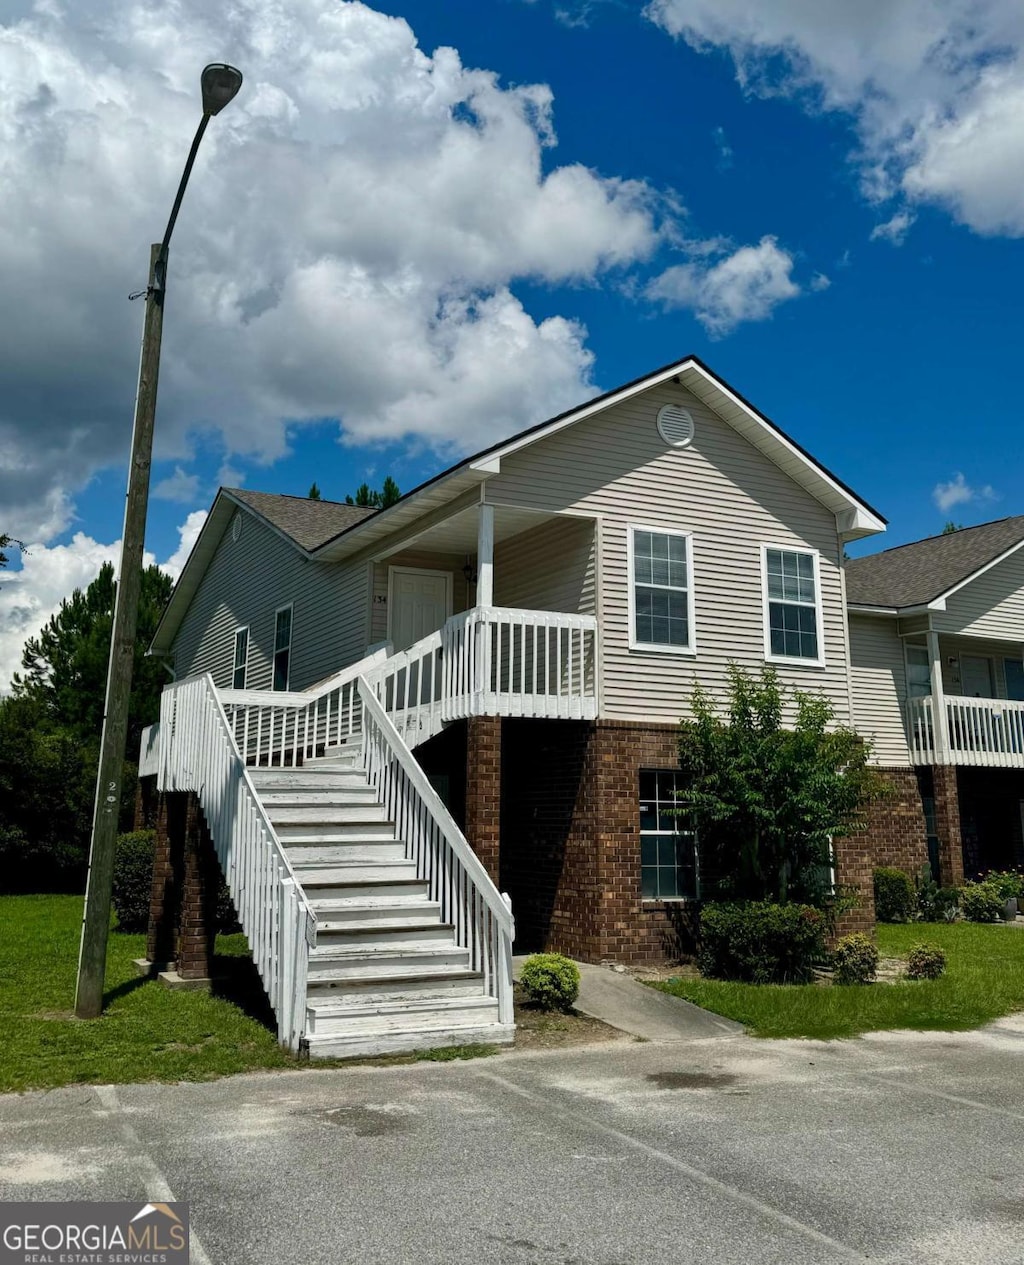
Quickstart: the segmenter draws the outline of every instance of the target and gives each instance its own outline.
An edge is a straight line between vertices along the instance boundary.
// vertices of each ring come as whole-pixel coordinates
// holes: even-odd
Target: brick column
[[[219,882],[219,866],[205,820],[196,796],[189,792],[185,811],[184,856],[180,923],[177,950],[178,974],[183,980],[209,979],[212,973],[214,944],[216,935],[216,907]]]
[[[154,860],[146,954],[149,962],[162,970],[174,963],[183,866],[186,796],[179,792],[158,795],[155,812]]]
[[[964,880],[962,827],[960,817],[957,772],[955,765],[934,765],[932,769],[936,830],[939,843],[939,859],[940,881],[943,886],[959,886]]]
[[[466,837],[495,883],[500,881],[501,754],[501,717],[471,717],[467,723],[465,825]]]

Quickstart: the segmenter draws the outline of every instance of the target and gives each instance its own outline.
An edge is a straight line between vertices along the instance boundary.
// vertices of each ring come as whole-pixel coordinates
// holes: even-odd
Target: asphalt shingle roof
[[[849,561],[846,567],[847,600],[850,604],[899,608],[928,603],[970,576],[1010,548],[1024,540],[1024,516],[1015,516],[929,538]]]
[[[311,551],[378,511],[374,509],[335,502],[233,488],[224,490],[239,501],[248,506],[306,550]]]

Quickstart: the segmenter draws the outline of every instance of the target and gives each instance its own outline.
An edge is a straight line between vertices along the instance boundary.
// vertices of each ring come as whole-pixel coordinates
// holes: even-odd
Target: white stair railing
[[[363,763],[369,782],[374,787],[396,827],[396,837],[405,843],[406,859],[415,862],[417,877],[428,882],[430,899],[440,903],[442,921],[453,926],[457,945],[469,949],[472,968],[482,974],[486,994],[498,1000],[500,1024],[513,1023],[511,946],[514,938],[514,922],[508,898],[501,895],[387,714],[373,683],[361,678],[358,688],[363,707]]]
[[[301,692],[284,692],[229,689],[219,691],[237,746],[249,766],[294,766],[358,735],[361,715],[356,686],[358,677],[386,662],[386,650],[380,649],[309,690]]]
[[[395,653],[377,668],[363,675],[408,747],[415,747],[441,731],[443,720],[443,693],[442,632],[438,630],[422,639],[406,650]]]
[[[278,1023],[279,1041],[296,1051],[305,1032],[308,953],[316,938],[316,920],[254,787],[210,674],[170,684],[162,691],[158,788],[163,791],[191,791],[197,794],[224,877]]]

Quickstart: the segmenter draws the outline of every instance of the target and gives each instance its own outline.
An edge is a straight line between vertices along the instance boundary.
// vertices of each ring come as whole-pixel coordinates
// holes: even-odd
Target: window
[[[698,895],[698,877],[696,835],[675,812],[678,806],[675,793],[679,788],[678,780],[681,775],[674,770],[640,770],[641,887],[643,900],[695,899]]]
[[[906,650],[907,694],[909,698],[918,698],[931,696],[931,671],[929,653],[927,647],[908,644]]]
[[[1017,659],[1005,659],[1004,664],[1004,669],[1006,685],[1006,695],[1009,700],[1024,701],[1024,662]]]
[[[275,617],[275,633],[273,667],[273,690],[278,691],[287,691],[289,687],[291,639],[292,635],[292,609],[290,605],[278,610]]]
[[[817,557],[816,553],[763,546],[766,611],[766,656],[770,659],[797,660],[821,664],[821,627]]]
[[[692,597],[692,539],[686,532],[658,531],[635,526],[630,528],[630,645],[634,648],[655,649],[689,653],[694,649]]]
[[[233,689],[245,689],[247,664],[249,630],[247,626],[236,630],[235,636],[232,685]]]

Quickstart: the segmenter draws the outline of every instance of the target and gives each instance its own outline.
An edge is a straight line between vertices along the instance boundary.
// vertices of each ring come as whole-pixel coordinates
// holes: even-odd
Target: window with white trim
[[[697,837],[684,819],[677,814],[680,773],[676,770],[641,769],[639,774],[641,862],[641,892],[643,900],[664,900],[697,899],[698,893]]]
[[[275,615],[275,632],[273,666],[273,690],[278,691],[287,691],[289,687],[291,642],[292,636],[292,605],[278,609]]]
[[[926,646],[907,644],[906,651],[907,693],[909,698],[917,698],[931,696],[931,670],[929,650]]]
[[[821,662],[821,625],[820,596],[816,553],[763,546],[766,618],[766,649],[770,658]]]
[[[630,526],[630,643],[633,647],[688,652],[693,650],[692,569],[692,537],[687,533]]]
[[[246,685],[249,632],[248,626],[237,629],[235,633],[232,684],[233,689],[245,689]]]

